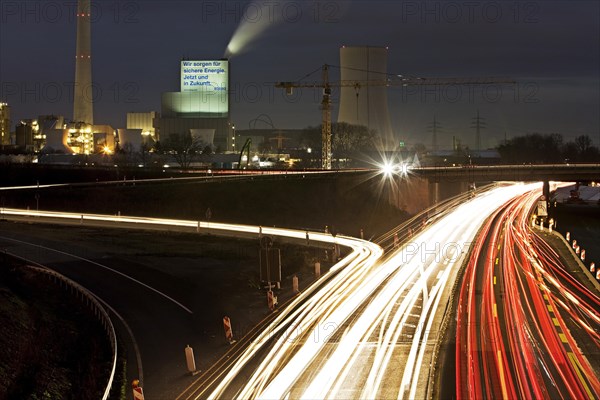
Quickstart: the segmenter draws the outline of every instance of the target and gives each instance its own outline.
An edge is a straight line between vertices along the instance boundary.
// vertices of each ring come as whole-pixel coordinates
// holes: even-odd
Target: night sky
[[[389,46],[388,73],[427,77],[509,77],[519,84],[484,88],[443,88],[433,94],[418,88],[389,90],[389,103],[394,131],[410,145],[419,142],[431,145],[430,126],[435,115],[443,130],[438,134],[441,147],[449,147],[454,134],[472,147],[475,135],[470,123],[478,108],[488,127],[481,133],[484,147],[495,147],[502,139],[531,132],[563,134],[567,140],[584,133],[600,145],[600,3],[596,1],[469,2],[465,1],[273,1],[251,3],[242,1],[93,1],[92,45],[93,49],[93,79],[99,90],[94,110],[96,124],[110,124],[116,128],[124,127],[127,111],[160,111],[160,93],[179,90],[179,64],[181,59],[221,59],[237,28],[250,42],[231,58],[231,115],[237,129],[246,129],[259,114],[268,114],[276,128],[299,128],[320,124],[320,91],[306,89],[292,102],[272,83],[297,80],[324,64],[339,65],[339,48],[343,45]],[[74,74],[75,36],[75,1],[0,1],[0,100],[11,104],[14,122],[46,113],[72,117],[72,85]],[[339,71],[333,68],[331,80],[339,79]],[[319,74],[308,80],[319,80]]]

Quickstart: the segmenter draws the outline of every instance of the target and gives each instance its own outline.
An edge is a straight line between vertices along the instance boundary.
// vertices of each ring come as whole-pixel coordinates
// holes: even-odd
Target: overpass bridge
[[[538,165],[525,164],[521,165],[491,165],[487,166],[469,165],[448,167],[444,166],[413,168],[410,172],[431,182],[465,182],[470,183],[496,181],[522,181],[526,182],[549,181],[570,181],[579,182],[600,181],[600,164],[548,164]]]
[[[137,196],[143,198],[156,192],[151,186],[167,192],[177,193],[184,198],[194,198],[195,204],[188,207],[201,207],[203,211],[210,206],[213,210],[221,204],[225,208],[217,214],[227,215],[240,205],[232,200],[225,207],[223,202],[218,203],[206,198],[208,192],[226,198],[258,198],[258,193],[264,198],[283,203],[287,202],[287,193],[294,192],[297,196],[305,194],[307,202],[314,202],[315,196],[320,197],[325,187],[331,190],[330,196],[335,195],[340,205],[346,204],[349,197],[362,196],[366,208],[382,200],[413,215],[452,196],[468,192],[473,184],[480,185],[496,181],[515,181],[536,182],[562,181],[583,182],[600,181],[600,164],[591,164],[509,165],[489,165],[437,166],[417,168],[395,168],[392,173],[386,174],[377,168],[366,169],[314,170],[299,170],[183,171],[178,175],[170,170],[158,175],[165,178],[61,183],[54,183],[42,181],[35,185],[25,186],[4,186],[0,175],[0,206],[25,207],[38,208],[37,199],[42,198],[42,207],[47,207],[52,198],[70,197],[75,193],[84,192],[98,204],[109,204],[101,210],[106,213],[117,198],[126,199]],[[547,195],[550,187],[546,183],[545,188]],[[62,206],[63,202],[57,200],[57,204]]]
[[[399,188],[408,186],[402,183],[401,179],[412,180],[418,180],[420,184],[428,188],[427,198],[422,200],[429,205],[433,205],[443,200],[461,193],[468,191],[471,185],[498,181],[535,182],[544,182],[544,194],[548,199],[550,190],[549,181],[578,182],[587,182],[600,181],[600,164],[521,164],[519,165],[487,165],[439,166],[415,168],[411,169],[408,174],[397,176],[401,180],[397,182]],[[402,188],[397,195],[401,197]]]

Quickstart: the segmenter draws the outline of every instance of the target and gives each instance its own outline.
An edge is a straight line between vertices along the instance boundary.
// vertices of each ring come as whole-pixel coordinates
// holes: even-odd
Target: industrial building
[[[21,120],[15,129],[16,145],[27,152],[40,152],[46,145],[48,135],[57,130],[61,132],[66,128],[63,116],[55,115],[41,115],[36,119],[29,119]]]
[[[17,125],[15,129],[15,133],[16,145],[20,148],[27,152],[30,152],[34,150],[34,138],[33,127],[31,123],[26,121],[21,121]]]
[[[155,124],[158,120],[159,116],[159,113],[155,111],[148,112],[128,112],[127,115],[126,129],[137,129],[141,130],[141,135],[145,137],[146,139],[154,141],[154,142],[158,140],[158,133]]]
[[[11,144],[10,135],[11,120],[10,111],[10,106],[6,103],[0,103],[0,145],[7,145]]]
[[[160,138],[163,142],[172,135],[192,134],[193,130],[203,130],[205,137],[210,137],[206,130],[212,130],[213,142],[206,144],[212,146],[218,151],[225,152],[235,150],[234,126],[230,120],[229,108],[230,104],[228,91],[229,85],[229,60],[200,61],[188,60],[182,60],[180,66],[181,82],[180,91],[163,93],[161,99],[161,114],[154,125],[159,131]]]

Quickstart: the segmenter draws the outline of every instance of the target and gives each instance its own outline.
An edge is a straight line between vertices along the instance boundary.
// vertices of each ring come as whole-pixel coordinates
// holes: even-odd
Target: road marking
[[[497,305],[498,304],[494,303],[493,308],[493,315],[496,319],[497,315]]]
[[[543,294],[543,298],[546,300],[549,300],[547,294]]]
[[[172,302],[192,315],[194,313],[191,310],[176,300],[154,288],[138,280],[119,271],[91,260],[80,257],[76,255],[64,252],[40,245],[38,245],[19,240],[6,237],[0,237],[0,238],[15,242],[27,245],[44,249],[50,251],[68,256],[100,267],[108,270],[124,277],[158,294],[163,297]]]
[[[499,258],[496,258],[495,263],[497,266],[499,262]]]
[[[553,308],[552,305],[547,305],[547,308],[549,312],[553,312]]]
[[[502,249],[501,248],[501,244],[498,244],[498,250]]]
[[[568,343],[568,341],[566,335],[564,333],[560,332],[559,335],[560,338],[563,343]]]
[[[138,369],[138,375],[137,380],[138,378],[143,385],[143,370],[141,358],[141,353],[138,344],[130,327],[122,316],[111,306],[103,300],[94,294],[97,300],[104,304],[108,308],[117,316],[127,331],[130,336],[134,350],[136,354],[136,361]]]
[[[508,394],[506,388],[504,373],[502,362],[501,350],[497,350],[497,359],[498,367],[500,374],[500,381],[502,390],[503,398],[504,399],[508,399]]]
[[[580,364],[576,357],[575,357],[574,353],[570,352],[568,352],[569,359],[570,359],[572,364],[579,379],[584,387],[585,390],[588,395],[588,398],[592,400],[594,397],[590,390],[581,373],[580,369],[582,369]]]
[[[496,285],[496,276],[494,276],[493,280],[493,284]]]
[[[552,318],[553,322],[555,326],[560,326],[559,322],[557,318]]]

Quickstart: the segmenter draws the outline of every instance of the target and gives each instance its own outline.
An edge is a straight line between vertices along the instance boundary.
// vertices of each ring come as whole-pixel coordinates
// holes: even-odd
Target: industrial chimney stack
[[[77,123],[82,123],[93,125],[93,104],[91,52],[91,0],[78,0],[77,17],[76,65],[75,72],[74,99],[73,121]]]

